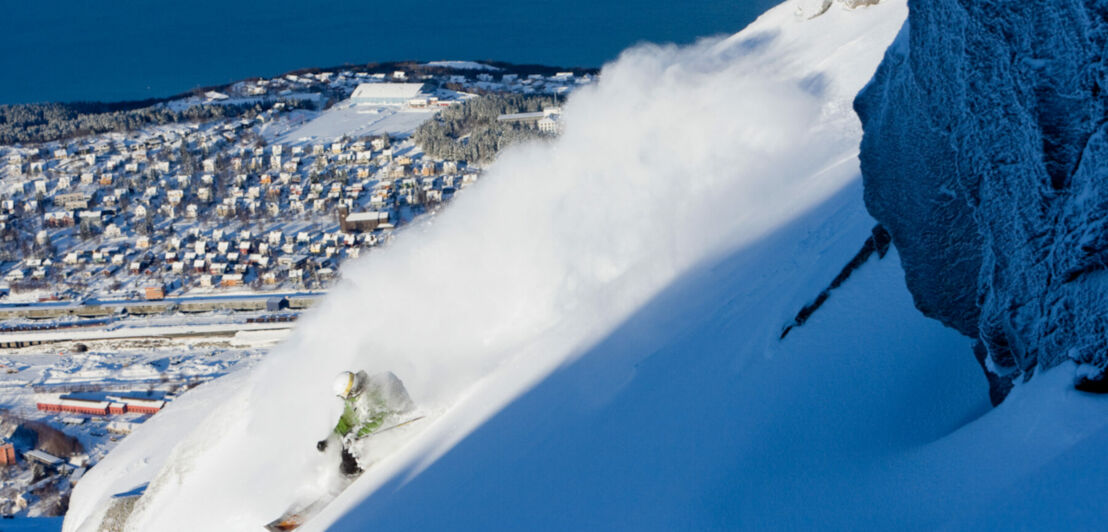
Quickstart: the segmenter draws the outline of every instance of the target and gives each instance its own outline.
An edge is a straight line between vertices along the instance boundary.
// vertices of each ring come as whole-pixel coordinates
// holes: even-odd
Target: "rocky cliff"
[[[978,340],[977,354],[991,382],[994,403],[1002,399],[1014,380],[1071,359],[1079,363],[1084,386],[1101,381],[1108,358],[1108,155],[1105,95],[1108,4],[1105,0],[910,0],[910,16],[870,84],[859,95],[854,105],[865,127],[861,156],[867,208],[890,232],[902,258],[908,286],[922,312]]]

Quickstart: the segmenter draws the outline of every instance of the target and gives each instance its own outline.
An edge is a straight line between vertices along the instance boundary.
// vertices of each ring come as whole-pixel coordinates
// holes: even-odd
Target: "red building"
[[[125,404],[125,412],[130,413],[136,413],[155,414],[165,407],[166,401],[162,400],[135,398],[116,396],[109,396],[106,398],[117,403]]]
[[[83,399],[63,398],[59,395],[55,394],[49,395],[40,395],[36,401],[38,410],[57,412],[67,412],[101,416],[105,416],[109,414],[109,403],[105,401],[100,401]]]
[[[14,465],[16,463],[16,459],[13,444],[7,443],[0,446],[0,466]]]
[[[36,398],[37,408],[42,411],[75,413],[99,416],[106,416],[110,414],[123,414],[127,413],[154,414],[160,411],[166,404],[165,400],[148,399],[114,396],[107,396],[105,401],[64,397],[59,394],[39,394]]]

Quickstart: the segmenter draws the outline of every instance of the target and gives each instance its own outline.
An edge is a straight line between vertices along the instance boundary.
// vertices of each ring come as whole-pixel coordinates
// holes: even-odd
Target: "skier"
[[[412,410],[414,406],[399,378],[390,372],[379,373],[369,377],[365,371],[352,372],[346,370],[337,375],[332,388],[337,396],[344,401],[344,410],[331,434],[317,443],[317,449],[323,453],[336,440],[342,444],[340,471],[347,476],[356,476],[364,470],[358,462],[358,450],[353,446],[356,442],[376,432],[388,423],[395,423],[398,416]]]

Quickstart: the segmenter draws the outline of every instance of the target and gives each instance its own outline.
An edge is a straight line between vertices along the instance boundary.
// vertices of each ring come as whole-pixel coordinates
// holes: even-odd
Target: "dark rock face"
[[[1108,107],[1103,89],[1108,88],[1108,0],[909,0],[910,17],[871,82],[854,103],[865,129],[861,155],[867,209],[888,229],[901,256],[909,288],[922,312],[980,341],[978,355],[991,381],[995,402],[1004,396],[1012,380],[1072,359],[1101,374],[1108,365]]]

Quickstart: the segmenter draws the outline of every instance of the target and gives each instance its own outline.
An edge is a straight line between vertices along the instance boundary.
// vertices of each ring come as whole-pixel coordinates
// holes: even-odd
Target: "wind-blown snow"
[[[351,495],[382,481],[391,467],[412,459],[426,464],[552,370],[573,361],[656,294],[698,263],[749,245],[803,215],[857,180],[856,150],[860,130],[849,101],[870,75],[906,13],[903,2],[857,11],[834,10],[811,22],[795,16],[789,6],[778,8],[732,39],[704,41],[688,48],[644,46],[629,51],[603,70],[602,83],[579,90],[565,106],[566,133],[555,143],[529,145],[505,153],[478,187],[469,190],[442,216],[401,236],[392,248],[347,267],[344,284],[247,380],[211,385],[225,390],[211,417],[177,444],[128,523],[135,530],[242,528],[265,522],[282,511],[321,462],[312,444],[328,432],[341,406],[329,393],[331,376],[345,368],[392,371],[402,378],[416,402],[439,415],[427,422],[426,435],[359,481]],[[127,491],[138,478],[113,478],[114,462],[137,459],[121,452],[91,471],[75,494],[66,529],[78,529],[112,491]],[[764,314],[779,324],[814,291],[801,290]],[[150,442],[147,460],[158,461],[175,439],[145,431]],[[739,298],[752,282],[783,288],[791,278],[747,279],[725,289]],[[594,402],[617,391],[598,389]],[[749,355],[736,350],[736,368]],[[173,406],[158,416],[175,416]],[[767,345],[752,351],[762,357]]]
[[[857,150],[861,132],[850,102],[874,70],[907,13],[904,0],[851,10],[835,8],[809,21],[789,3],[773,10],[736,36],[685,47],[638,46],[604,69],[599,83],[576,91],[564,108],[565,134],[556,141],[508,150],[478,185],[465,191],[442,215],[401,235],[390,249],[346,266],[344,283],[252,374],[206,385],[176,401],[87,475],[74,494],[65,530],[95,530],[108,495],[151,481],[127,526],[131,530],[254,530],[315,489],[312,479],[336,468],[315,452],[313,443],[329,431],[342,406],[329,392],[332,375],[347,368],[395,372],[429,417],[307,527],[311,529],[691,529],[753,527],[930,526],[971,508],[1009,478],[977,475],[975,457],[993,464],[1029,445],[1016,437],[999,457],[973,446],[982,431],[1002,432],[1018,400],[959,430],[987,407],[985,385],[965,338],[923,317],[912,307],[895,255],[865,266],[804,325],[779,342],[780,329],[855,253],[874,223],[862,206]],[[1028,433],[1065,429],[1080,437],[1096,421],[1067,419],[1025,428]],[[1080,397],[1088,411],[1104,406]]]

